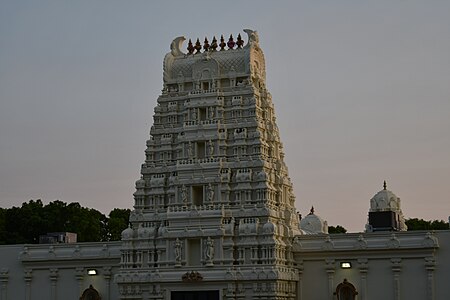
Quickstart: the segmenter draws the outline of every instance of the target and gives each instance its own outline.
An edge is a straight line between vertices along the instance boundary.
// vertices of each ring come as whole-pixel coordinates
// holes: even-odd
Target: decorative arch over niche
[[[355,300],[358,293],[355,288],[354,285],[347,281],[347,279],[344,279],[342,283],[338,284],[335,292],[334,295],[336,295],[338,300]]]
[[[96,289],[95,290],[91,284],[82,294],[80,298],[80,300],[101,300],[101,299],[100,295]]]

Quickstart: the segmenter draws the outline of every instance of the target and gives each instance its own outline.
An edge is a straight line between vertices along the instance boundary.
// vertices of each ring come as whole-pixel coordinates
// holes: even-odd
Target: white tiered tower
[[[294,266],[291,243],[294,236],[300,234],[298,219],[294,205],[295,201],[279,135],[271,97],[266,88],[264,55],[259,46],[257,32],[244,29],[248,36],[246,44],[239,34],[238,39],[204,41],[203,45],[189,41],[186,54],[179,49],[185,37],[178,37],[171,43],[171,52],[164,57],[163,90],[157,101],[146,151],[146,158],[141,170],[142,178],[136,182],[135,203],[130,219],[131,226],[122,233],[123,246],[120,272],[116,277],[122,299],[295,299],[297,275]]]

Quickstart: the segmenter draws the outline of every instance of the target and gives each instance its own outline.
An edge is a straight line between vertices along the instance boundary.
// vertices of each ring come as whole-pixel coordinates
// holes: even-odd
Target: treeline
[[[41,200],[31,200],[28,202],[24,202],[21,207],[4,208],[0,208],[0,244],[20,244],[29,243],[34,244],[39,242],[39,236],[52,232],[72,232],[77,234],[77,242],[117,241],[121,239],[121,232],[127,227],[130,213],[130,209],[114,209],[106,216],[97,210],[90,208],[86,208],[75,202],[70,204],[57,200],[44,205]]]
[[[411,219],[406,219],[405,222],[408,228],[407,230],[409,231],[424,230],[446,230],[450,229],[449,227],[449,223],[446,222],[442,220],[435,220],[429,221],[421,219],[415,218],[409,218]],[[328,229],[329,234],[345,233],[348,231],[343,227],[339,225],[338,225],[336,226],[329,226]]]
[[[449,229],[449,223],[446,222],[442,220],[437,220],[427,221],[422,219],[414,218],[410,218],[405,221],[406,224],[408,228],[408,231],[421,230],[445,230]]]

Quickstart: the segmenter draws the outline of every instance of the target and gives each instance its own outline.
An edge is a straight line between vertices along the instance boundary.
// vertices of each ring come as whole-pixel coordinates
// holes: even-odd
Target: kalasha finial
[[[238,49],[241,49],[244,43],[240,34],[239,33],[237,39],[236,44]]]
[[[197,39],[197,40],[195,44],[196,53],[200,53],[200,51],[202,48],[201,44],[198,38]]]
[[[220,43],[219,45],[221,49],[220,50],[220,51],[225,50],[226,43],[224,42],[224,38],[222,34],[221,36]]]
[[[388,189],[387,188],[387,185],[385,179],[383,185],[384,190]]]
[[[209,51],[208,50],[210,47],[210,45],[207,38],[205,37],[203,48],[205,51]]]
[[[188,46],[187,45],[188,54],[193,54],[193,53],[195,49],[193,46],[191,39],[189,39]]]
[[[314,213],[314,208],[312,205],[309,215],[315,214]]]
[[[227,43],[227,45],[229,49],[233,49],[235,45],[235,42],[234,42],[232,34],[231,34],[229,39]]]
[[[212,41],[211,46],[212,51],[216,51],[216,50],[218,46],[217,41],[215,36],[214,36]]]

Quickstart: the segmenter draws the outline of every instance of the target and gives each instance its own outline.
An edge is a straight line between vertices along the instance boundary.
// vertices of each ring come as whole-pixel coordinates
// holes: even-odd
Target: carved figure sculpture
[[[193,151],[193,147],[191,142],[189,142],[188,145],[187,149],[188,155],[189,158],[193,158],[194,154]]]
[[[205,254],[207,263],[212,263],[212,260],[214,256],[214,243],[210,236],[208,238],[206,244],[206,252]]]
[[[187,204],[187,190],[185,185],[183,185],[181,189],[181,196],[183,204]]]
[[[209,139],[208,146],[208,150],[209,156],[213,156],[214,152],[214,143],[210,140]]]
[[[211,184],[208,185],[208,189],[207,196],[208,202],[212,203],[214,198],[214,189]]]
[[[175,244],[175,261],[178,263],[182,262],[181,261],[182,246],[180,241],[177,237]]]

